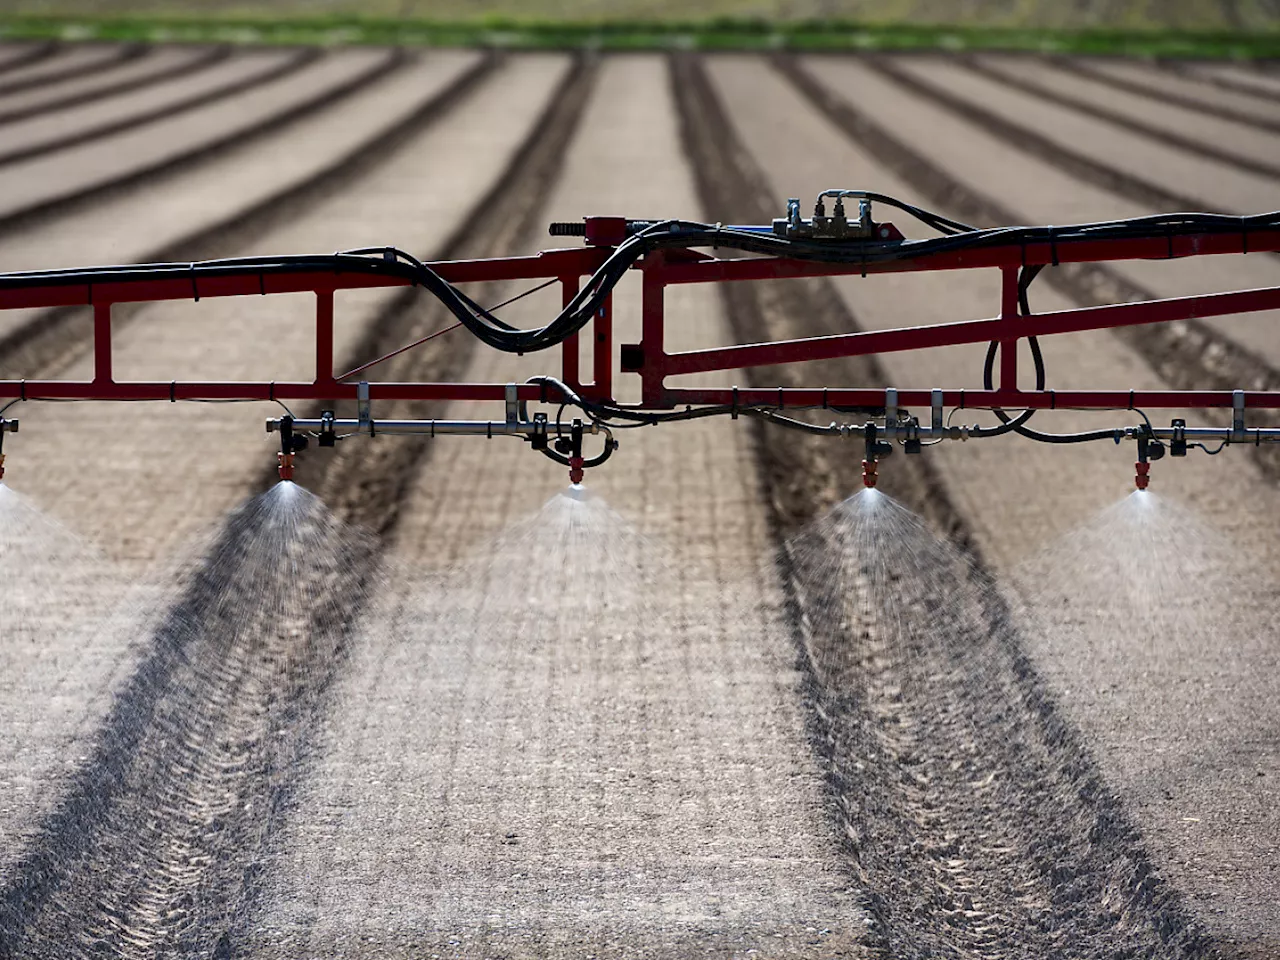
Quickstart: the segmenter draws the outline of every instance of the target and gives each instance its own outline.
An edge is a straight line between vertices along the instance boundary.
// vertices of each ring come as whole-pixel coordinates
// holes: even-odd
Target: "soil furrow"
[[[1274,133],[1280,132],[1280,122],[1276,122],[1220,104],[1211,105],[1189,96],[1185,96],[1170,90],[1147,85],[1098,69],[1077,59],[1067,58],[1055,58],[1053,62],[1059,68],[1137,95],[1168,103],[1211,116],[1229,119],[1239,123]],[[1199,83],[1202,78],[1197,74],[1194,79]],[[1256,90],[1249,93],[1256,97]]]
[[[774,59],[774,66],[836,126],[916,188],[925,201],[967,221],[985,226],[1026,222],[1027,218],[999,201],[972,190],[948,174],[946,170],[895,136],[891,131],[818,81],[793,58],[782,56]],[[1280,372],[1263,358],[1200,321],[1118,328],[1112,334],[1131,347],[1173,388],[1185,390],[1274,389],[1280,384]],[[1104,264],[1071,264],[1045,271],[1041,279],[1082,306],[1160,299],[1158,294],[1122,276]],[[1280,482],[1280,452],[1259,446],[1249,451],[1269,478]],[[1251,422],[1271,426],[1280,424],[1280,417],[1265,411],[1250,411]],[[1022,147],[1024,142],[1001,127],[989,127],[989,131]],[[951,109],[950,102],[928,88],[917,91]],[[1045,160],[1056,162],[1054,154],[1043,154]],[[897,83],[899,70],[890,75]]]
[[[0,124],[10,123],[37,115],[78,106],[145,87],[149,85],[167,82],[204,69],[229,57],[233,51],[229,45],[211,48],[186,62],[161,70],[115,83],[109,83],[26,108],[21,108],[0,112]]]
[[[1184,136],[1170,129],[1141,121],[1129,115],[1063,92],[1025,76],[1014,77],[993,67],[976,57],[969,56],[956,59],[957,64],[992,81],[1029,93],[1049,102],[1062,106],[1103,122],[1136,132],[1167,146],[1190,153],[1248,172],[1280,179],[1280,165],[1262,161],[1220,148],[1211,141]]]
[[[286,109],[223,137],[202,143],[193,149],[172,155],[156,163],[129,170],[112,179],[77,188],[8,212],[0,217],[0,232],[17,230],[56,216],[65,217],[105,198],[119,195],[123,191],[154,186],[157,180],[200,163],[208,162],[260,136],[278,133],[287,126],[343,100],[403,67],[407,59],[398,49],[345,82],[298,101]]]
[[[498,59],[492,53],[480,59],[403,122],[330,162],[322,169],[298,183],[225,220],[149,252],[142,260],[153,262],[188,260],[196,250],[201,258],[215,258],[243,248],[250,238],[305,209],[313,201],[358,180],[371,166],[449,109],[493,71]],[[38,315],[0,339],[0,356],[4,356],[10,369],[56,370],[72,362],[90,348],[89,331],[77,323],[82,313],[76,308],[57,308]],[[120,307],[113,311],[113,328],[122,329],[137,309]],[[255,130],[246,136],[255,137],[266,130]]]
[[[1200,199],[1173,191],[1139,176],[1116,169],[1083,152],[1072,150],[1032,130],[1007,120],[994,112],[939,87],[898,67],[890,58],[875,56],[864,59],[867,65],[900,86],[944,106],[950,111],[1018,148],[1050,161],[1074,177],[1112,191],[1130,196],[1142,203],[1162,210],[1213,210],[1215,206]]]
[[[139,113],[112,123],[89,127],[73,134],[0,153],[0,166],[19,162],[40,155],[66,149],[98,139],[118,134],[137,127],[157,122],[246,91],[259,84],[269,83],[295,72],[315,61],[322,53],[317,49],[308,47],[273,68],[198,94],[182,101]],[[43,109],[32,114],[44,114]],[[201,66],[210,66],[215,60]]]
[[[91,757],[59,808],[46,820],[0,904],[0,950],[34,951],[68,942],[120,956],[152,956],[162,947],[189,955],[231,957],[250,913],[262,858],[286,812],[328,690],[343,665],[349,631],[373,582],[380,543],[321,529],[322,556],[264,558],[258,539],[267,523],[249,510],[234,518],[210,554],[238,562],[198,570],[184,596],[151,639],[151,650],[113,705]],[[578,118],[594,73],[581,63],[568,77],[500,180],[463,221],[441,255],[483,256],[505,251],[516,234],[526,231]],[[331,498],[336,520],[381,532],[393,526],[406,480],[432,448],[410,440],[333,453],[302,464],[299,479]],[[399,346],[422,319],[410,291],[382,311],[351,360]],[[468,356],[465,342],[406,353],[389,373],[430,379],[454,376]],[[272,623],[278,605],[303,615],[289,624]],[[314,603],[289,606],[283,599],[305,593]],[[483,215],[498,201],[504,206],[502,218]],[[63,940],[71,931],[88,931],[78,940]]]
[[[883,582],[871,589],[857,567],[865,558],[842,555],[837,546],[811,534],[784,550],[780,570],[789,592],[801,667],[808,678],[811,738],[826,767],[832,823],[875,920],[867,939],[884,957],[928,957],[958,954],[998,957],[1045,956],[1186,956],[1203,946],[1171,890],[1154,878],[1139,836],[1102,780],[1078,735],[1061,715],[1029,661],[1009,611],[988,591],[981,602],[955,608],[934,594],[935,584],[957,579],[979,585],[986,579],[970,532],[927,457],[915,457],[896,468],[885,489],[963,545],[965,558],[950,569],[926,569],[944,559],[902,562],[891,595],[912,597],[909,609],[890,609]],[[738,138],[697,60],[681,56],[673,64],[688,149],[709,212],[736,221],[767,222],[782,206]],[[780,542],[794,535],[843,492],[859,487],[858,456],[823,439],[761,429],[760,467]],[[828,282],[726,285],[724,294],[739,342],[845,332],[859,328],[833,287]],[[806,381],[876,384],[888,381],[875,359],[833,361],[824,372],[806,366]],[[856,568],[842,581],[828,571]],[[783,386],[796,379],[783,367]]]
[[[32,44],[25,50],[7,59],[0,63],[0,74],[2,74],[32,65],[51,56],[58,48],[56,44],[51,42],[40,44]]]
[[[89,62],[59,70],[42,70],[36,75],[0,83],[0,97],[6,96],[53,83],[58,83],[99,72],[108,70],[145,55],[149,50],[147,46],[134,44],[118,47],[108,55],[100,59],[93,59]],[[76,50],[76,46],[68,46],[57,49],[62,53]]]
[[[1165,60],[1158,63],[1161,68],[1177,75],[1196,82],[1208,84],[1222,90],[1251,97],[1265,101],[1273,101],[1274,97],[1268,95],[1268,91],[1259,84],[1251,84],[1246,81],[1241,81],[1215,70],[1199,70],[1192,66],[1175,60]],[[1259,73],[1260,78],[1265,75]]]

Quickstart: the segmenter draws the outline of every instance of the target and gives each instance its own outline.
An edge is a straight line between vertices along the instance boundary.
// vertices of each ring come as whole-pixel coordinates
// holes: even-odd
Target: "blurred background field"
[[[0,12],[28,15],[184,15],[275,18],[280,17],[342,15],[460,21],[488,18],[579,22],[609,20],[705,20],[722,17],[794,21],[841,19],[873,24],[942,24],[1071,29],[1089,28],[1203,30],[1220,31],[1274,30],[1280,22],[1280,0],[980,0],[708,0],[695,4],[674,0],[258,0],[6,0]]]
[[[285,44],[380,44],[524,48],[818,50],[996,49],[1067,53],[1250,60],[1280,58],[1280,0],[901,0],[707,0],[696,5],[672,0],[258,0],[3,0],[0,4],[0,38],[164,42],[182,41]]]

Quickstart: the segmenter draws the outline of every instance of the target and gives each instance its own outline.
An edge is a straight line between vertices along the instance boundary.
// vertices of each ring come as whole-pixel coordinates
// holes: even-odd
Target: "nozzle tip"
[[[875,460],[862,460],[863,473],[862,476],[865,488],[874,489],[877,485],[878,480],[877,463]]]

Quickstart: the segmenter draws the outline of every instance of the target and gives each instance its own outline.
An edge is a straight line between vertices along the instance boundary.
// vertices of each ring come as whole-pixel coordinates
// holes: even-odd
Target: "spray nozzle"
[[[893,445],[889,442],[878,438],[878,426],[873,421],[867,423],[864,429],[865,447],[865,455],[862,462],[863,472],[863,481],[866,488],[875,488],[878,481],[877,465],[879,460],[889,456],[893,453]]]
[[[583,421],[579,418],[575,418],[572,422],[570,434],[570,483],[576,485],[582,483],[584,475],[583,440],[584,428]]]
[[[1139,490],[1146,490],[1149,485],[1150,462],[1161,459],[1165,455],[1166,449],[1163,443],[1151,436],[1149,427],[1144,427],[1144,432],[1137,437],[1138,454],[1138,460],[1135,464],[1135,487]]]
[[[279,419],[278,428],[281,439],[281,450],[277,457],[278,461],[278,472],[281,480],[289,481],[293,480],[295,454],[308,446],[308,440],[307,436],[294,434],[293,429],[294,419],[290,414]]]

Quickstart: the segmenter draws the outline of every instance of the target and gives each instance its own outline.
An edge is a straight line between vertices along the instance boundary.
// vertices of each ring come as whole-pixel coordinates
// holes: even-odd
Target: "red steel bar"
[[[1001,320],[1008,326],[1012,326],[1019,314],[1018,289],[1019,268],[1010,266],[1001,267],[1002,282],[1001,289]],[[1017,337],[1007,337],[999,342],[1000,363],[1000,385],[1004,390],[1018,390],[1017,375]]]
[[[998,318],[866,332],[701,350],[668,355],[661,360],[663,376],[939,347],[1004,340],[1011,337],[1045,336],[1055,334],[1280,309],[1280,286],[1253,290],[1039,313],[1026,317]]]
[[[110,384],[113,380],[111,318],[112,304],[108,302],[101,302],[94,305],[94,383],[103,385]]]
[[[608,294],[592,323],[594,338],[593,350],[594,366],[594,384],[589,396],[601,398],[612,398],[613,351],[612,346],[612,294]]]
[[[1013,244],[930,255],[886,264],[831,264],[780,258],[717,259],[677,249],[650,253],[638,266],[642,273],[641,342],[628,347],[628,368],[641,374],[643,407],[651,409],[691,404],[883,407],[883,389],[666,389],[667,376],[991,341],[1000,343],[1000,382],[996,391],[949,389],[943,395],[947,406],[986,408],[1172,409],[1232,406],[1230,391],[1021,391],[1017,383],[1017,342],[1026,337],[1280,309],[1280,287],[1018,316],[1017,287],[1020,268],[1026,265],[1238,253],[1280,249],[1280,229],[1236,235],[1204,234],[1142,240],[1076,240],[1051,244]],[[0,288],[0,309],[93,305],[94,373],[91,381],[0,380],[0,398],[127,400],[356,400],[356,384],[334,380],[334,291],[411,285],[412,279],[360,269],[232,270],[220,265],[197,265],[165,273],[96,283],[59,284],[54,276],[33,279],[31,286]],[[667,354],[665,347],[664,290],[670,284],[956,269],[997,267],[1002,273],[1000,313],[994,318]],[[158,381],[116,382],[113,377],[111,311],[115,303],[308,292],[316,294],[315,379],[310,383]],[[559,279],[566,305],[579,288],[580,278],[596,271],[615,248],[592,246],[543,252],[536,256],[432,263],[433,269],[451,283]],[[611,299],[592,320],[593,384],[582,384],[576,341],[563,344],[562,368],[566,384],[594,399],[611,400],[613,376]],[[505,400],[505,384],[370,383],[370,398],[392,400]],[[1280,392],[1252,391],[1244,396],[1248,408],[1280,408]],[[521,385],[518,396],[525,401],[562,400],[552,387]],[[897,394],[902,405],[929,406],[930,391],[906,389]]]
[[[642,334],[640,346],[646,361],[640,371],[642,382],[642,403],[649,407],[662,404],[663,388],[662,382],[667,372],[665,363],[666,357],[664,346],[664,295],[667,264],[661,251],[648,256],[643,264],[642,297]]]
[[[562,381],[576,390],[580,390],[581,386],[580,376],[579,341],[578,335],[574,334],[565,339],[562,344]],[[560,277],[562,289],[562,308],[567,307],[579,290],[579,277],[575,275]]]
[[[330,289],[316,290],[316,355],[315,380],[318,385],[328,385],[334,383],[334,291]]]

